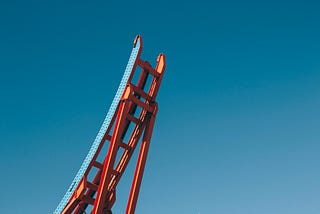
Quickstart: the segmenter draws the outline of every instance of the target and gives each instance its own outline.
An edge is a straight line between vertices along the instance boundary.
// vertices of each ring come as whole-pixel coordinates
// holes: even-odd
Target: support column
[[[130,194],[126,210],[126,214],[134,214],[138,197],[139,192],[141,184],[145,166],[149,147],[153,129],[155,121],[156,112],[157,111],[157,107],[156,105],[155,112],[155,113],[150,113],[150,115],[147,123],[146,124],[146,129],[145,129],[142,141],[140,148],[138,159],[135,171],[132,185],[130,190]]]

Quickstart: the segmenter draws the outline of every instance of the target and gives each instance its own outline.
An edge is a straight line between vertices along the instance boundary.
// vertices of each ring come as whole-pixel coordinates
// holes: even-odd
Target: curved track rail
[[[142,40],[140,36],[137,36],[134,42],[134,45],[127,65],[123,76],[115,96],[99,131],[88,153],[82,164],[73,181],[62,199],[55,210],[53,214],[60,214],[66,206],[68,202],[74,193],[76,189],[80,183],[87,170],[89,165],[93,159],[104,136],[107,130],[116,111],[127,84],[132,72],[135,68],[137,61],[141,53],[142,47]]]

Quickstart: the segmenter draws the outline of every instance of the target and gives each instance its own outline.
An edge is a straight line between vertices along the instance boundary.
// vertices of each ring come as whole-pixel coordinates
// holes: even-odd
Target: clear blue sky
[[[132,47],[132,41],[136,34],[142,34],[144,41],[143,58],[153,62],[160,51],[167,55],[167,70],[158,96],[159,110],[136,214],[166,214],[320,214],[320,130],[320,4],[315,1],[233,1],[136,1],[59,1],[0,1],[0,157],[1,181],[0,212],[16,214],[25,213],[35,214],[52,213],[68,187],[81,164],[102,122],[120,81]],[[118,192],[118,203],[115,208],[115,213],[122,213],[126,193],[130,180],[125,178]]]

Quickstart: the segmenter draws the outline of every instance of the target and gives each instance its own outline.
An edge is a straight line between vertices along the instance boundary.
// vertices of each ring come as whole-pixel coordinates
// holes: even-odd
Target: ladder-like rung
[[[138,65],[139,65],[146,71],[153,75],[153,76],[158,78],[160,75],[156,70],[152,68],[152,67],[148,61],[144,61],[140,59],[138,61]]]
[[[127,150],[129,150],[133,147],[131,147],[127,144],[123,142],[119,142],[119,146]]]
[[[105,140],[111,141],[111,137],[112,138],[109,134],[106,133],[103,137],[102,141],[106,141]]]
[[[93,167],[94,166],[97,168],[102,169],[103,168],[103,164],[100,163],[96,161],[94,161],[93,163]]]
[[[138,125],[139,124],[141,124],[143,122],[132,115],[128,114],[127,117],[127,119]]]
[[[98,189],[98,185],[92,183],[87,181],[87,186],[90,190],[97,191]]]
[[[131,85],[132,88],[135,93],[136,93],[145,99],[149,101],[153,100],[152,99],[152,97],[141,89],[134,85]]]
[[[154,108],[151,106],[138,99],[137,97],[133,96],[131,96],[131,100],[136,104],[138,105],[149,112],[153,112]]]
[[[89,204],[93,205],[95,201],[95,199],[92,199],[94,198],[88,196],[84,196],[82,199],[82,202],[80,203],[85,204]]]

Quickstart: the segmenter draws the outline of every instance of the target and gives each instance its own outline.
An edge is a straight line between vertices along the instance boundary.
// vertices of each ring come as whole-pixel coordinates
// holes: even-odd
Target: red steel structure
[[[160,54],[157,59],[157,64],[154,69],[149,62],[142,60],[140,56],[142,49],[142,39],[140,35],[135,38],[134,46],[139,39],[141,47],[136,58],[125,90],[104,136],[95,154],[79,184],[65,207],[61,213],[66,214],[75,214],[86,213],[97,214],[112,213],[111,210],[116,200],[116,190],[120,180],[139,142],[141,143],[133,179],[127,203],[126,214],[133,214],[135,210],[149,147],[158,107],[156,99],[166,65],[164,54]],[[108,150],[106,154],[102,154],[102,147],[108,142]],[[102,155],[105,158],[99,162],[97,157]],[[138,81],[134,81],[134,77],[138,77]],[[93,176],[89,177],[93,172]]]

